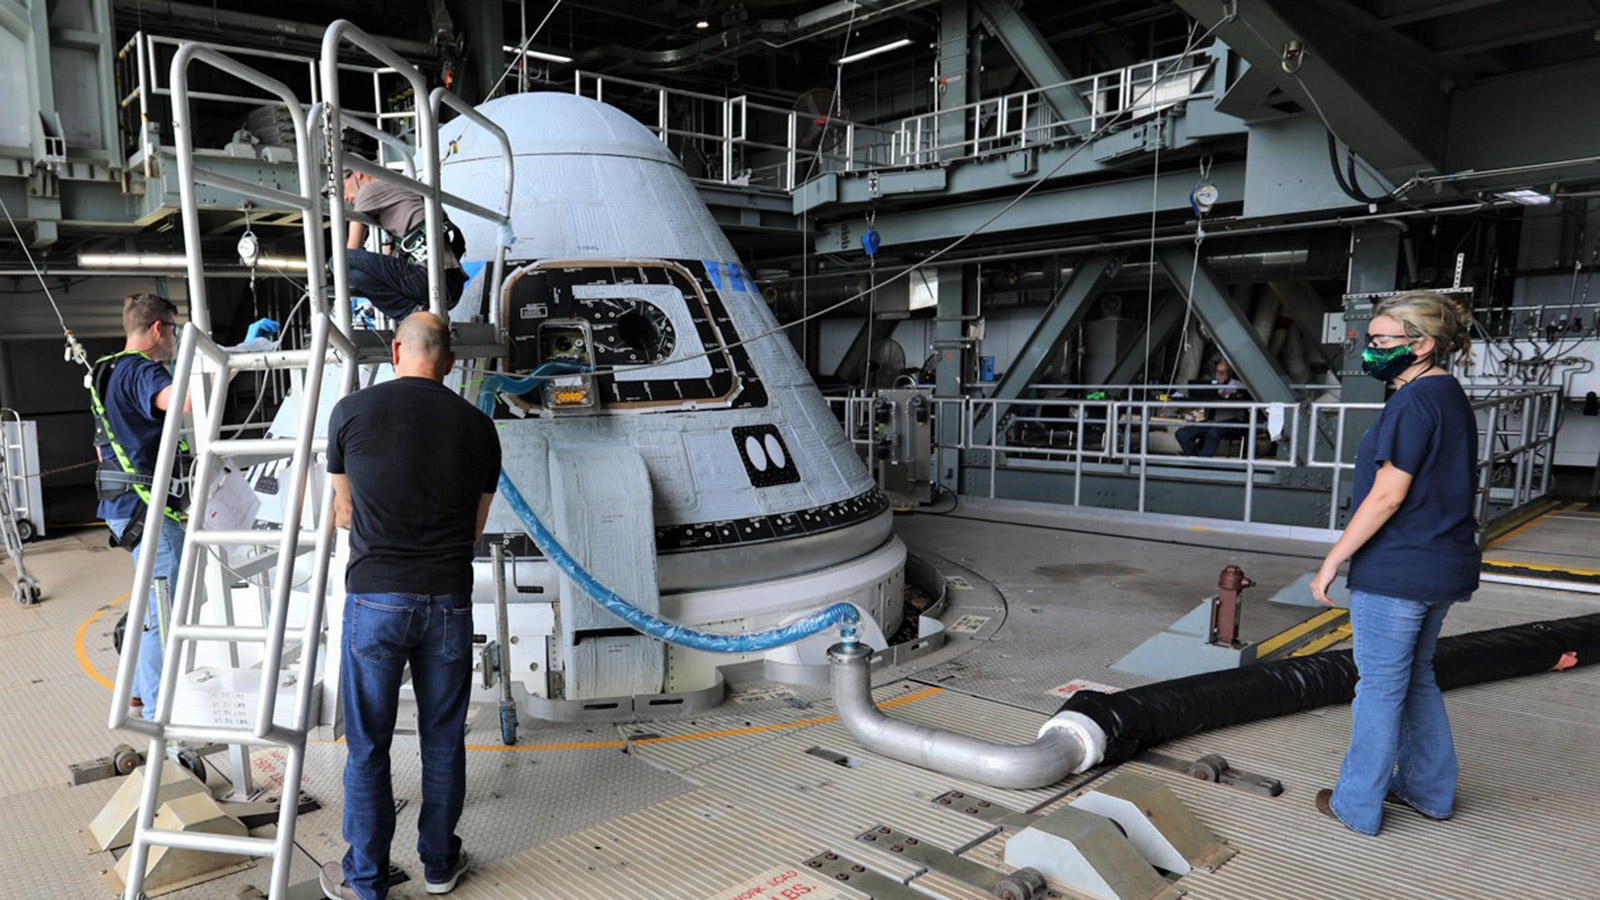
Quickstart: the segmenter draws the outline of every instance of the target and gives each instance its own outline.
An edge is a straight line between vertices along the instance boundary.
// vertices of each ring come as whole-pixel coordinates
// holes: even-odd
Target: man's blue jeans
[[[423,768],[417,850],[428,881],[445,882],[462,846],[454,830],[462,812],[465,789],[465,722],[470,692],[472,632],[471,604],[468,594],[353,593],[346,596],[340,692],[347,748],[343,829],[349,847],[342,862],[345,879],[366,900],[382,900],[387,894],[387,873],[395,820],[390,755],[403,671],[408,661],[418,712],[418,731]]]
[[[163,649],[158,626],[155,578],[166,578],[170,597],[177,587],[177,577],[185,536],[184,526],[164,516],[159,535],[145,534],[132,553],[136,567],[142,554],[153,547],[156,554],[149,598],[131,695],[143,701],[142,714],[146,720],[154,719],[159,692],[163,657]],[[107,518],[106,523],[114,535],[120,538],[131,520]]]
[[[1214,457],[1223,437],[1223,430],[1217,427],[1208,425],[1183,426],[1177,430],[1175,437],[1185,455],[1191,456]]]
[[[351,249],[347,251],[349,266],[348,284],[351,295],[365,297],[389,318],[398,321],[417,309],[428,305],[427,268],[396,257],[359,249]],[[461,270],[453,268],[446,271],[447,309],[459,301],[466,278]]]
[[[1352,590],[1350,604],[1355,660],[1359,674],[1354,702],[1351,740],[1330,805],[1340,821],[1356,832],[1375,836],[1381,827],[1385,794],[1390,791],[1427,816],[1447,819],[1453,812],[1458,765],[1444,702],[1434,674],[1433,659],[1441,625],[1452,604],[1420,602]]]

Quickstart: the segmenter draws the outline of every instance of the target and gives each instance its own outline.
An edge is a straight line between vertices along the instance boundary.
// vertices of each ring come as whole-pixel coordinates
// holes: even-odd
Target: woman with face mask
[[[1351,740],[1335,788],[1318,792],[1315,806],[1357,833],[1376,836],[1382,824],[1385,801],[1406,805],[1430,819],[1447,819],[1453,814],[1457,763],[1444,704],[1433,671],[1433,654],[1443,620],[1453,603],[1468,600],[1478,584],[1480,553],[1476,538],[1475,489],[1478,432],[1470,400],[1448,369],[1450,357],[1469,350],[1467,309],[1455,300],[1430,292],[1411,292],[1378,302],[1368,328],[1363,371],[1389,384],[1393,393],[1358,445],[1352,493],[1353,515],[1310,585],[1316,601],[1332,605],[1326,593],[1343,563],[1349,560],[1350,609],[1358,673]]]

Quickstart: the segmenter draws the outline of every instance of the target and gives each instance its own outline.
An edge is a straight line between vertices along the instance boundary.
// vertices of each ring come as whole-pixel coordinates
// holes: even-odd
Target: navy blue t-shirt
[[[172,377],[165,367],[138,354],[130,354],[114,361],[102,401],[111,431],[140,474],[152,475],[158,453],[165,412],[155,406],[155,396],[172,383]],[[137,496],[130,491],[112,500],[100,500],[97,514],[104,520],[132,518],[139,501]],[[108,447],[99,452],[110,455],[114,452]]]
[[[1391,396],[1358,445],[1352,501],[1358,507],[1372,489],[1377,471],[1387,461],[1413,477],[1402,506],[1352,558],[1348,582],[1351,589],[1422,602],[1446,602],[1466,599],[1477,588],[1481,553],[1476,541],[1475,494],[1475,466],[1478,450],[1478,430],[1471,404],[1458,382],[1448,375],[1419,378]]]
[[[363,389],[340,400],[331,413],[328,429],[327,472],[348,475],[352,506],[350,557],[346,569],[346,591],[353,593],[467,593],[472,589],[476,518],[481,498],[496,491],[502,456],[497,431],[490,418],[440,383],[426,378],[404,377]]]

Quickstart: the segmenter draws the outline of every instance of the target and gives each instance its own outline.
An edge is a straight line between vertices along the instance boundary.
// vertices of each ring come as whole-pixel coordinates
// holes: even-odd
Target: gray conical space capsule
[[[737,634],[776,626],[843,599],[864,613],[863,639],[879,647],[901,624],[905,548],[892,531],[892,511],[674,154],[646,127],[612,106],[565,93],[532,93],[499,98],[480,107],[510,138],[515,161],[514,224],[502,296],[484,298],[488,277],[473,277],[455,315],[495,310],[509,335],[506,368],[516,374],[594,369],[593,377],[556,379],[518,395],[502,391],[495,408],[507,474],[572,554],[619,595],[666,620],[704,630]],[[696,707],[721,697],[720,666],[762,657],[769,677],[809,681],[834,633],[761,655],[721,655],[672,647],[634,633],[543,559],[504,500],[495,500],[485,538],[503,540],[516,561],[510,568],[514,677],[526,688],[536,716],[576,717]],[[499,205],[502,174],[498,140],[462,118],[441,126],[443,189],[491,208]],[[453,213],[467,240],[467,262],[491,258],[499,233],[488,222]],[[493,623],[489,575],[480,560],[475,620]]]

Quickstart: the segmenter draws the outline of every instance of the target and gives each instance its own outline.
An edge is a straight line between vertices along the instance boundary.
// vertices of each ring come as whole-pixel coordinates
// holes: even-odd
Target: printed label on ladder
[[[735,885],[708,896],[704,900],[865,900],[867,895],[797,867],[778,866]]]

